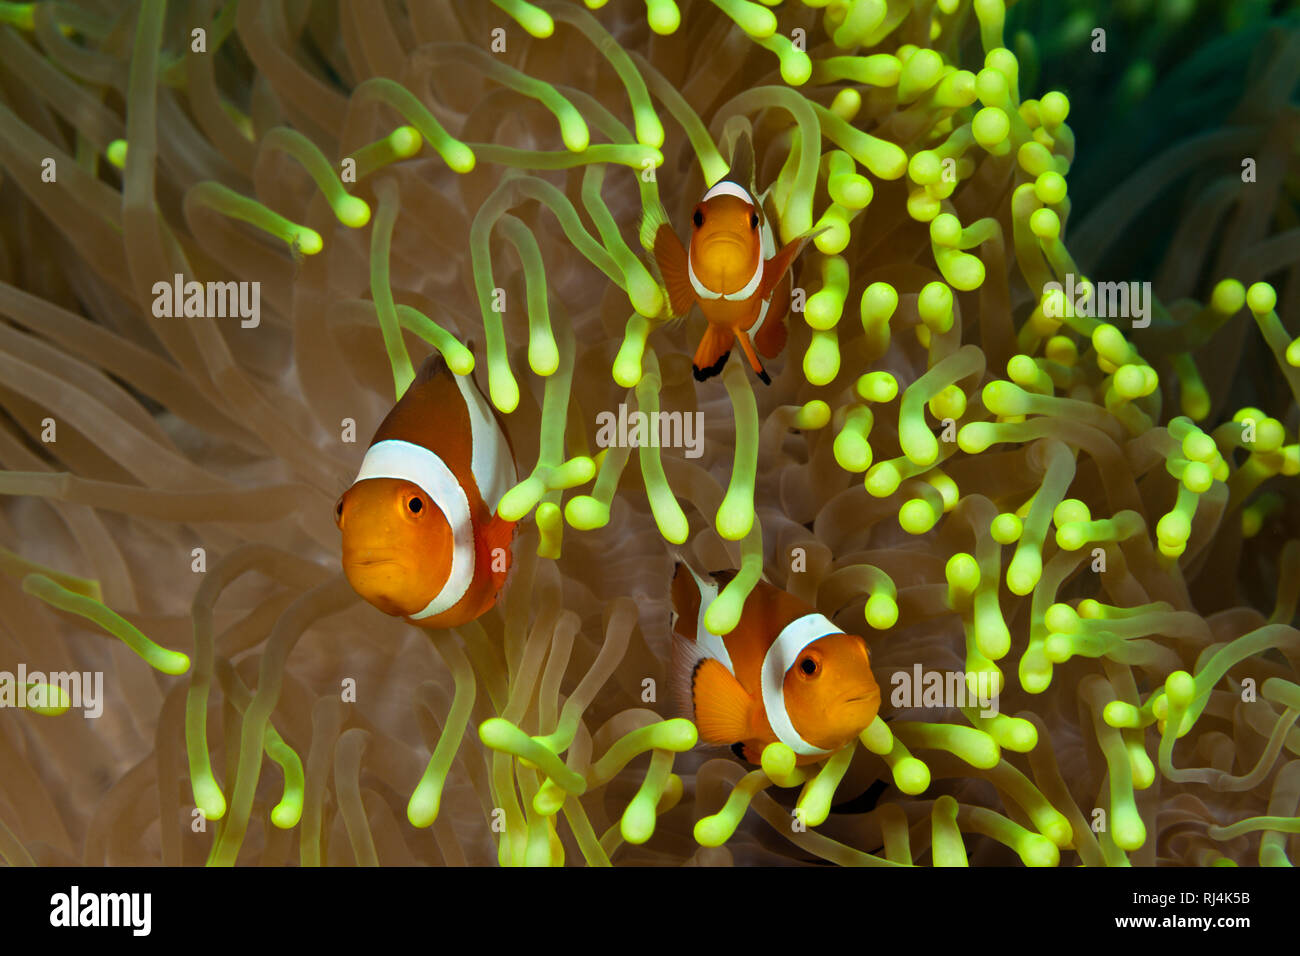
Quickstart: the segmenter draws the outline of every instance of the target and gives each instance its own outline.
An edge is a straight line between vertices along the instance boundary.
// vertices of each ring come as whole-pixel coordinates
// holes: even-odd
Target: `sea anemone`
[[[1300,366],[1296,135],[1297,21],[1258,4],[1207,4],[1195,28],[1233,38],[1160,84],[1165,44],[1190,22],[1171,4],[1111,106],[1148,143],[1143,161],[1096,178],[1069,122],[1073,98],[1041,85],[1065,50],[1087,49],[1088,3],[1053,21],[1027,0],[725,0],[357,4],[141,0],[141,4],[0,3],[0,424],[0,691],[23,707],[0,717],[0,854],[11,864],[754,864],[1290,865],[1300,827],[1300,633],[1292,626],[1300,593]],[[455,631],[419,631],[362,603],[342,577],[332,503],[351,481],[371,433],[430,351],[479,381],[507,427],[523,478],[498,509],[521,527],[500,605]],[[710,631],[727,634],[762,576],[868,640],[885,706],[858,741],[809,767],[773,743],[756,769],[703,748],[668,694],[669,580],[675,560],[738,571],[705,616]],[[681,224],[747,136],[781,241],[820,230],[797,266],[789,341],[765,388],[733,357],[718,381],[693,381],[699,318],[672,319],[642,223]],[[1240,104],[1215,132],[1169,132],[1157,119],[1228,62],[1245,72]],[[624,406],[662,421],[698,413],[705,427],[698,450],[603,441],[597,421]],[[103,675],[102,716],[83,721],[67,680],[67,673]],[[1085,216],[1073,211],[1076,164],[1091,179]]]

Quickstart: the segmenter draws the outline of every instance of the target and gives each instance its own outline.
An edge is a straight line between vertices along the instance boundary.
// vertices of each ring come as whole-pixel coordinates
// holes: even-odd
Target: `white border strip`
[[[747,285],[742,289],[732,293],[724,294],[722,298],[732,301],[744,301],[753,296],[757,291],[764,273],[765,262],[761,253],[755,271]]]
[[[694,272],[689,246],[687,251],[688,267],[688,276],[692,286],[696,293],[703,299],[715,300],[722,297],[721,293],[715,292],[704,285]]]
[[[480,495],[489,511],[495,513],[501,498],[517,481],[517,473],[503,433],[483,396],[470,377],[452,374],[463,398],[471,425],[471,470]]]
[[[463,598],[473,578],[475,570],[475,545],[468,500],[459,482],[441,458],[421,445],[399,440],[384,440],[369,447],[353,484],[372,478],[391,478],[413,482],[426,493],[435,507],[441,510],[451,530],[454,541],[449,575],[438,595],[422,610],[409,616],[413,619],[424,619],[448,610]]]
[[[719,589],[716,583],[706,582],[702,579],[687,564],[687,570],[695,581],[700,593],[700,607],[697,619],[696,643],[699,648],[706,656],[716,659],[726,667],[728,671],[735,675],[735,669],[723,638],[708,631],[704,624],[705,612],[718,596]]]
[[[818,613],[810,613],[794,620],[783,629],[766,654],[762,665],[761,682],[764,705],[769,723],[779,739],[798,754],[808,756],[828,754],[832,751],[817,748],[803,740],[792,724],[786,707],[784,695],[784,678],[807,646],[824,636],[842,633],[829,619]]]
[[[750,204],[754,205],[754,200],[751,194],[742,186],[732,181],[723,179],[717,183],[707,191],[702,200],[706,201],[720,195],[729,195],[737,197]]]
[[[773,230],[770,221],[764,220],[760,233],[760,268],[775,255],[775,242]],[[758,318],[748,331],[752,342],[754,342],[766,319],[771,303],[771,295],[762,301]]]

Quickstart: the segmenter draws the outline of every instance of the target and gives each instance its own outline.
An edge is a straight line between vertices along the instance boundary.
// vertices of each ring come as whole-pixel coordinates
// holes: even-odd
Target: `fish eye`
[[[750,220],[750,228],[755,230],[758,226],[758,217],[756,213],[751,213]]]
[[[805,675],[812,676],[818,672],[819,668],[819,663],[810,656],[802,658],[799,665],[801,670]]]
[[[702,227],[704,218],[701,210],[697,208],[693,215],[693,222],[695,227],[698,228]]]
[[[418,514],[422,512],[423,508],[423,503],[421,498],[417,495],[410,498],[407,503],[408,510],[414,514]]]
[[[343,497],[341,496],[337,501],[335,510],[336,518],[336,522],[341,522],[343,511]]]

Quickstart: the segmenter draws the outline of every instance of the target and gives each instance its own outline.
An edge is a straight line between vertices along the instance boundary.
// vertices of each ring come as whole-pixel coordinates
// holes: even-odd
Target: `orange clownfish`
[[[772,359],[782,351],[788,334],[784,322],[790,303],[791,288],[790,267],[814,233],[798,238],[777,251],[772,226],[763,215],[762,204],[747,187],[725,178],[708,190],[692,214],[693,232],[687,249],[667,223],[660,223],[654,233],[653,255],[668,292],[672,315],[683,317],[696,302],[709,324],[692,361],[696,380],[703,381],[721,371],[729,355],[733,339],[739,343],[753,370],[766,385],[771,381],[757,353]]]
[[[683,563],[678,564],[672,583],[673,619],[673,678],[679,700],[696,725],[702,742],[728,746],[750,763],[759,764],[764,746],[779,740],[795,751],[799,765],[815,761],[846,745],[877,717],[881,692],[871,670],[866,642],[859,636],[843,633],[828,619],[791,594],[761,580],[748,597],[737,627],[723,638],[712,634],[704,626],[704,613],[734,572],[714,572],[710,581],[702,579]]]
[[[342,533],[342,564],[348,581],[359,595],[383,612],[429,628],[453,627],[477,618],[494,604],[507,576],[515,524],[494,514],[502,495],[518,481],[513,454],[503,429],[472,378],[453,375],[437,352],[424,363],[411,385],[378,427],[352,486],[339,498],[335,516]]]

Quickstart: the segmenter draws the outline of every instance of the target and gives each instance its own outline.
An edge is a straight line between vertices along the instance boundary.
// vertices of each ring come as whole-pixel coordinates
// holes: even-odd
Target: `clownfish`
[[[697,726],[702,742],[727,746],[750,763],[759,764],[764,746],[779,740],[795,751],[799,765],[813,762],[843,747],[874,721],[880,708],[881,692],[871,670],[867,645],[862,637],[843,633],[828,619],[796,597],[761,580],[747,598],[739,623],[725,638],[710,634],[703,625],[706,610],[735,571],[714,572],[710,581],[700,577],[684,563],[678,563],[672,583],[673,623],[673,681],[680,705]]]
[[[709,324],[694,355],[693,368],[696,381],[703,381],[721,371],[729,355],[733,340],[738,342],[755,373],[767,385],[771,381],[757,353],[772,359],[782,351],[788,335],[784,320],[790,305],[791,287],[790,266],[816,233],[807,234],[776,250],[773,229],[753,188],[753,147],[747,136],[739,139],[728,176],[708,189],[692,213],[693,232],[686,248],[668,223],[659,220],[658,210],[647,224],[653,231],[652,255],[668,292],[670,310],[675,318],[683,316],[697,303]]]
[[[471,377],[454,375],[437,352],[424,362],[412,383],[379,426],[367,450],[355,480],[336,504],[336,521],[342,533],[342,565],[349,583],[362,598],[383,612],[427,628],[451,627],[476,619],[494,604],[507,578],[515,523],[494,514],[501,497],[518,479],[510,443],[497,418]]]

